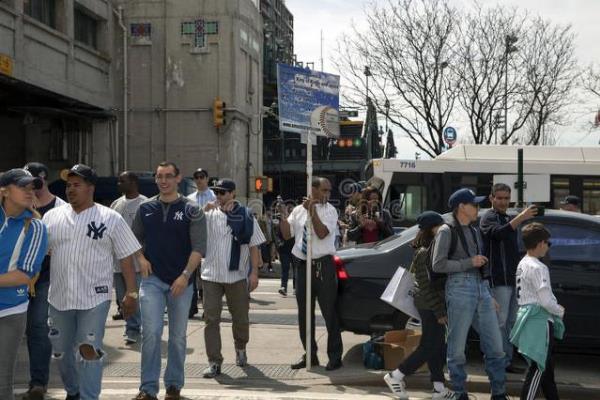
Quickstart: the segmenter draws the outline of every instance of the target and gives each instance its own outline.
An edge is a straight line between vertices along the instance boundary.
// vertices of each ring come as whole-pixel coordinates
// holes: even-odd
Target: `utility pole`
[[[508,68],[509,54],[516,52],[519,49],[514,45],[519,39],[513,34],[507,34],[505,37],[505,60],[504,70],[505,74],[504,109],[504,136],[502,139],[502,143],[506,144],[505,143],[508,137]]]

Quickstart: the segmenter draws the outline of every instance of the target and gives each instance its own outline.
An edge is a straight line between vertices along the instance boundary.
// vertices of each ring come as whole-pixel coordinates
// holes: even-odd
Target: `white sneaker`
[[[388,386],[396,398],[403,400],[409,400],[409,396],[405,389],[405,381],[396,379],[390,374],[392,373],[387,373],[383,378],[385,382]]]
[[[432,400],[444,400],[453,399],[453,397],[454,393],[447,388],[444,388],[444,390],[440,392],[439,392],[434,389],[432,393]]]

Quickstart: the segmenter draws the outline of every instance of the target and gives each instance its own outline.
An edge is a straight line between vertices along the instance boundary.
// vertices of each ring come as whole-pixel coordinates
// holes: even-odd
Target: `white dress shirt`
[[[325,238],[321,239],[319,238],[313,228],[311,237],[312,247],[312,259],[316,259],[328,255],[334,255],[336,251],[335,246],[335,234],[337,226],[338,214],[336,209],[330,203],[324,204],[316,204],[316,210],[317,214],[322,223],[326,226],[329,232]],[[302,241],[304,229],[307,219],[308,212],[301,204],[292,210],[287,220],[290,226],[290,230],[291,236],[295,238],[295,243],[291,253],[301,260],[306,260],[306,256],[302,251]]]

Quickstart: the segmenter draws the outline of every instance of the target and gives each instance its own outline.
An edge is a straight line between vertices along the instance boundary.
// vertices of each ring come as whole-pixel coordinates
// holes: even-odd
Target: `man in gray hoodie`
[[[450,196],[448,204],[453,211],[453,222],[449,225],[443,225],[438,231],[435,238],[432,266],[434,272],[447,274],[446,287],[446,299],[448,319],[447,352],[447,363],[455,400],[469,400],[465,384],[467,376],[464,367],[466,363],[465,348],[469,330],[474,321],[478,324],[482,350],[485,355],[485,367],[491,386],[492,400],[506,399],[505,386],[505,370],[503,344],[494,302],[488,282],[489,271],[486,267],[488,260],[481,253],[482,242],[480,233],[472,224],[477,221],[479,205],[486,197],[477,197],[471,189],[460,189]]]

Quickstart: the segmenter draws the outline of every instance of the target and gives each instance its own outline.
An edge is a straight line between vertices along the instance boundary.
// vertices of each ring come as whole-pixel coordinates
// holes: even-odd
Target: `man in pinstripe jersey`
[[[58,360],[61,376],[67,395],[66,400],[96,400],[100,397],[102,378],[102,365],[105,353],[102,347],[106,320],[110,304],[113,279],[113,265],[114,257],[120,260],[127,289],[122,304],[124,316],[128,317],[134,313],[137,307],[137,293],[134,268],[131,256],[141,248],[133,233],[121,215],[107,207],[94,203],[93,198],[97,177],[94,169],[79,163],[68,171],[66,191],[69,204],[48,211],[42,218],[48,229],[49,249],[52,253],[50,270],[49,307],[48,323],[50,330],[49,336],[52,344],[54,359]]]

